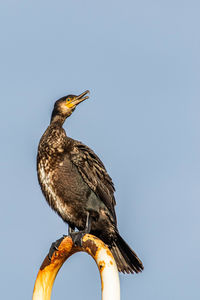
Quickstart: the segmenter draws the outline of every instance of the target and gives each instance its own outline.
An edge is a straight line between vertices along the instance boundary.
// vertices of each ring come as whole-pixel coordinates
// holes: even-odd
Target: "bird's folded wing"
[[[116,203],[115,201],[114,194],[115,189],[111,178],[108,174],[102,162],[94,152],[88,147],[80,142],[76,141],[73,146],[70,152],[70,156],[71,160],[77,167],[84,180],[88,185],[94,192],[102,201],[112,214],[116,222],[116,217],[114,207]]]

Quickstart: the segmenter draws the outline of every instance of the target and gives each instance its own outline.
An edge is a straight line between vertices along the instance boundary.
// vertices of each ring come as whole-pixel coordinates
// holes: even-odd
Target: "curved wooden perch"
[[[68,236],[64,238],[58,248],[58,251],[54,252],[50,262],[48,256],[44,259],[37,276],[35,283],[32,300],[50,300],[52,288],[57,274],[65,261],[72,255],[77,252],[83,251],[87,253],[92,256],[96,263],[98,267],[100,274],[101,278],[102,300],[120,300],[120,288],[118,272],[116,264],[114,259],[109,249],[101,240],[94,236],[87,233],[83,238],[82,247],[78,247],[73,245],[72,239]]]

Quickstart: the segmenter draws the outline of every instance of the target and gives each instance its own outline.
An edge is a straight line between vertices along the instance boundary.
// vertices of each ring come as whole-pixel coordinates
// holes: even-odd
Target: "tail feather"
[[[141,261],[136,254],[128,245],[118,233],[117,234],[117,238],[113,244],[111,248],[111,251],[117,264],[117,265],[119,272],[128,273],[138,273],[142,271],[143,269],[143,265]]]

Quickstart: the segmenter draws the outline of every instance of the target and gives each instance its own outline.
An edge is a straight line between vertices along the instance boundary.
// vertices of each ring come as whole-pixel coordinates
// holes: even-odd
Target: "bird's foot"
[[[71,232],[70,237],[71,237],[74,244],[76,246],[82,247],[82,242],[83,236],[87,233],[84,231],[79,231],[77,232]]]
[[[91,227],[91,218],[89,212],[87,212],[86,222],[85,229],[81,231],[75,232],[73,228],[69,226],[69,230],[68,232],[70,236],[71,237],[74,244],[76,246],[82,247],[82,240],[84,235],[90,233]]]
[[[58,251],[58,248],[62,241],[66,236],[64,234],[63,237],[59,239],[52,243],[52,244],[49,250],[48,257],[51,262],[51,259],[55,251]]]

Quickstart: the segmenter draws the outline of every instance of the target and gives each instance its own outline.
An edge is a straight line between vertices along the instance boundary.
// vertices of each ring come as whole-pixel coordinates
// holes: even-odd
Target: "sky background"
[[[31,299],[35,279],[40,266],[52,242],[67,232],[67,226],[48,206],[38,185],[36,171],[36,158],[38,142],[49,123],[50,116],[55,100],[70,93],[79,94],[88,88],[91,92],[91,98],[79,106],[64,126],[69,136],[79,140],[91,147],[102,159],[115,184],[116,191],[118,226],[121,234],[136,252],[144,263],[144,272],[138,275],[120,275],[122,299],[155,300],[200,299],[199,277],[200,261],[200,130],[200,20],[199,16],[200,2],[195,0],[139,1],[104,1],[85,0],[69,1],[27,1],[1,0],[0,5],[0,96],[1,105],[0,130],[1,140],[0,155],[1,207],[0,211],[1,261],[0,283],[1,299]],[[88,255],[82,253],[75,255],[67,261],[59,273],[53,289],[52,299],[100,299],[100,280],[96,265]]]

